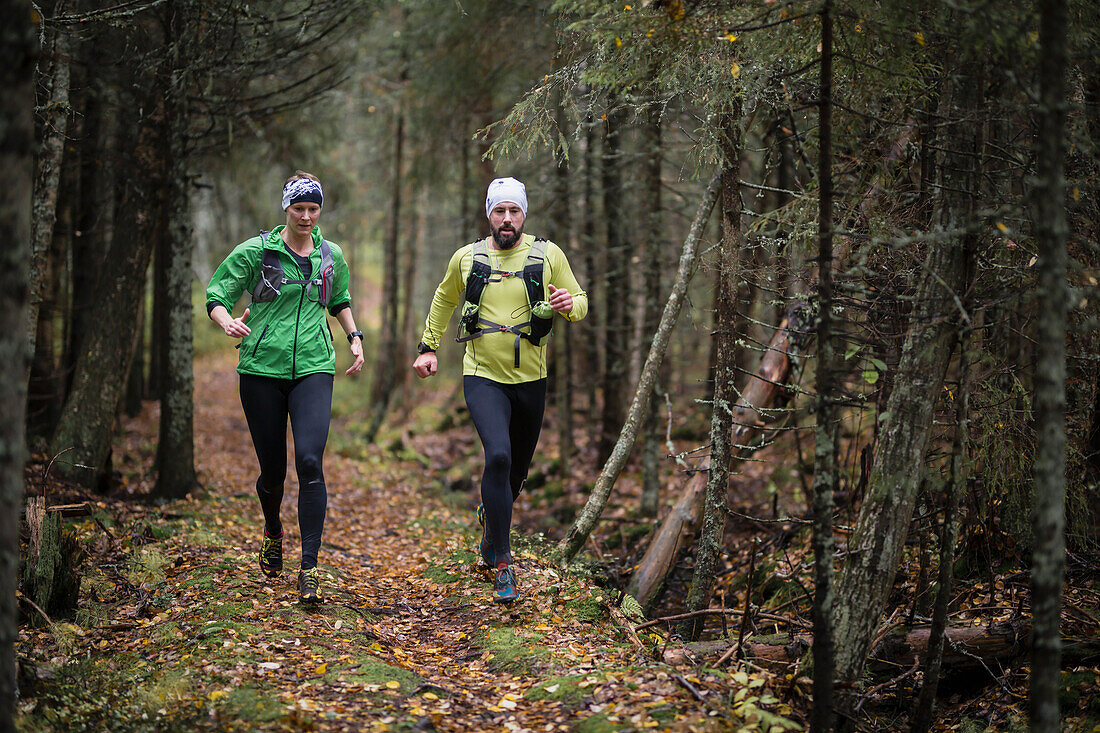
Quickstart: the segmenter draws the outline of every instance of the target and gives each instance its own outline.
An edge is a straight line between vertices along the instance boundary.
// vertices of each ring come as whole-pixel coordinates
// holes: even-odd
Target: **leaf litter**
[[[476,565],[477,524],[471,509],[424,490],[424,464],[370,447],[353,459],[331,451],[327,457],[328,510],[320,566],[324,604],[301,607],[295,597],[297,481],[290,470],[283,504],[285,569],[278,579],[264,578],[256,565],[262,516],[254,496],[255,460],[237,398],[233,363],[218,355],[196,359],[196,462],[205,493],[159,507],[89,494],[96,518],[73,523],[89,553],[78,611],[67,620],[23,619],[17,648],[21,671],[20,727],[24,730],[579,730],[781,730],[798,727],[763,708],[779,700],[759,694],[769,677],[757,670],[748,685],[732,679],[728,672],[701,667],[688,674],[658,660],[663,637],[655,633],[649,655],[640,652],[608,612],[613,594],[579,576],[558,571],[538,550],[521,551],[517,557],[522,600],[505,608],[491,603],[491,576]],[[153,404],[140,417],[126,421],[117,451],[125,491],[138,497],[151,486],[148,470],[155,447],[157,418]],[[40,481],[28,491],[76,492]]]

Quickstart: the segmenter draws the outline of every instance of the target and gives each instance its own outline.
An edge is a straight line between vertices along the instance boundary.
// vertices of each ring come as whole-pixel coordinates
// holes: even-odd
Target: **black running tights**
[[[298,514],[302,545],[301,569],[316,567],[327,506],[327,492],[323,472],[323,456],[330,422],[333,374],[317,373],[294,379],[285,379],[240,374],[240,391],[241,401],[261,469],[256,485],[268,535],[281,535],[280,509],[287,466],[286,426],[289,416],[295,449],[295,465],[299,482]]]
[[[485,464],[481,487],[486,520],[497,562],[510,562],[512,558],[509,537],[513,503],[523,487],[540,433],[545,403],[546,379],[516,384],[503,384],[482,377],[464,376],[463,383],[466,403],[484,448]]]

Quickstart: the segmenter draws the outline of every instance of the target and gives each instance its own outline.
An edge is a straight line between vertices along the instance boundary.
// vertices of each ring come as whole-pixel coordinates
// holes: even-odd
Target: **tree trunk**
[[[405,117],[400,107],[395,112],[392,156],[390,218],[384,245],[384,256],[379,354],[383,357],[377,359],[372,401],[373,413],[364,438],[368,442],[373,442],[388,411],[392,397],[395,374],[395,363],[392,357],[397,351],[399,316],[399,231],[402,215],[402,172],[404,149]]]
[[[661,187],[662,139],[661,120],[662,108],[658,100],[651,100],[642,129],[642,147],[644,158],[643,182],[641,209],[645,214],[645,230],[642,237],[644,244],[643,326],[642,331],[647,336],[656,332],[661,316],[660,304],[663,300],[663,273],[665,265],[663,221]],[[644,422],[642,442],[642,487],[639,510],[642,516],[656,517],[660,495],[659,463],[663,448],[660,411],[652,406]],[[660,398],[659,383],[655,383],[649,399],[654,400]],[[667,382],[668,362],[664,362],[660,375],[662,381]]]
[[[603,464],[608,460],[615,445],[615,437],[622,426],[624,410],[624,384],[627,377],[628,356],[627,351],[628,338],[629,268],[630,254],[624,229],[622,178],[622,159],[621,141],[624,114],[616,95],[609,95],[601,170],[603,192],[607,261],[604,280],[605,302],[607,316],[602,340],[607,362],[602,382],[603,404],[600,420],[600,434],[597,446],[597,462]]]
[[[567,479],[571,476],[571,465],[575,447],[573,437],[573,377],[571,359],[571,325],[565,318],[555,318],[555,324],[557,345],[554,352],[555,394],[558,419],[559,460],[559,474]],[[569,170],[567,140],[564,132],[567,122],[564,108],[559,98],[555,107],[558,145],[554,150],[555,163],[553,196],[552,239],[565,249],[572,238],[572,232],[569,199]]]
[[[836,377],[836,365],[832,318],[833,302],[832,80],[833,8],[831,0],[825,0],[821,13],[821,59],[819,97],[819,214],[816,393],[815,398],[816,415],[814,461],[812,547],[814,556],[813,639],[813,699],[809,729],[814,733],[827,733],[832,730],[835,659],[833,612],[835,600],[833,584],[834,543],[833,528],[833,493],[837,480],[837,410],[833,399],[840,390]]]
[[[83,301],[87,310],[76,322],[75,328],[84,332],[73,335],[72,341],[80,345],[75,355],[71,385],[62,408],[60,419],[51,441],[50,454],[60,456],[55,467],[61,474],[88,487],[95,487],[105,476],[120,400],[132,360],[136,325],[134,316],[144,292],[145,277],[153,244],[148,238],[135,237],[133,231],[122,231],[116,237],[113,225],[110,230],[87,237],[95,242],[103,236],[106,246],[105,251],[89,250],[111,266],[100,268],[89,262],[85,263],[94,271],[107,273],[96,281],[82,285],[89,293]],[[141,180],[147,171],[136,171],[133,180]],[[190,317],[190,291],[184,304]],[[124,206],[123,211],[132,211],[134,206]],[[190,321],[184,334],[190,334]]]
[[[157,483],[153,491],[156,497],[170,499],[181,498],[199,485],[194,465],[194,378],[193,374],[192,241],[188,132],[190,111],[187,101],[191,80],[190,65],[191,47],[197,40],[198,10],[187,0],[174,0],[169,10],[169,25],[171,74],[169,91],[165,98],[165,110],[168,122],[166,158],[168,238],[166,266],[164,274],[167,324],[165,359],[163,372],[158,451],[156,459]],[[141,284],[145,282],[143,270]]]
[[[596,219],[596,204],[594,188],[595,170],[595,148],[597,137],[593,120],[589,117],[586,122],[584,161],[583,191],[581,231],[581,246],[590,306],[590,317],[578,323],[578,333],[583,347],[584,363],[588,365],[585,375],[584,390],[587,396],[587,421],[590,426],[599,426],[599,414],[597,402],[597,388],[601,381],[606,362],[600,359],[605,356],[598,335],[604,333],[600,325],[608,316],[601,300],[603,288],[598,276],[599,266],[598,256],[602,250],[596,241],[595,223]]]
[[[1066,371],[1065,350],[1066,322],[1070,298],[1067,280],[1067,226],[1064,189],[1065,124],[1066,114],[1065,84],[1067,17],[1067,0],[1043,0],[1037,4],[1040,12],[1039,125],[1036,144],[1037,177],[1033,194],[1033,226],[1037,242],[1039,286],[1037,296],[1039,314],[1035,376],[1035,417],[1036,443],[1031,594],[1034,625],[1029,700],[1031,731],[1053,733],[1061,729],[1058,700],[1061,659],[1060,616],[1065,560],[1065,387]]]
[[[10,239],[0,251],[0,364],[5,365],[0,376],[0,519],[0,732],[14,731],[17,689],[15,648],[18,641],[18,611],[16,597],[19,562],[19,530],[23,491],[23,471],[25,460],[25,426],[27,340],[24,332],[26,324],[31,233],[31,195],[34,178],[34,96],[33,69],[38,48],[31,3],[25,0],[2,0],[0,10],[6,21],[0,31],[0,44],[5,50],[6,61],[1,68],[5,101],[0,134],[0,166],[7,178],[7,192],[0,200],[0,214],[7,223]]]
[[[938,584],[927,652],[923,657],[923,679],[911,728],[912,733],[924,733],[931,729],[942,662],[954,567],[954,548],[957,536],[959,499],[965,489],[969,472],[968,443],[969,413],[971,330],[967,327],[960,333],[959,362],[960,381],[956,404],[956,420],[953,450],[951,460],[951,475],[947,483],[940,539]]]
[[[927,258],[918,272],[913,311],[898,367],[899,376],[889,399],[863,505],[856,526],[848,544],[848,560],[839,578],[835,619],[838,679],[854,680],[860,672],[893,582],[913,511],[920,476],[932,425],[932,414],[957,335],[956,322],[960,316],[958,298],[966,288],[969,236],[964,234],[974,219],[974,201],[981,148],[975,105],[982,93],[972,76],[964,76],[958,88],[943,97],[965,114],[952,120],[944,143],[955,154],[950,162],[940,167],[943,194],[939,236],[929,238]]]
[[[714,333],[715,351],[714,388],[710,434],[710,467],[705,495],[701,532],[696,546],[695,567],[685,606],[689,613],[709,607],[720,560],[726,522],[726,501],[733,448],[731,444],[733,409],[737,399],[736,383],[740,333],[736,329],[738,321],[737,304],[738,284],[741,278],[740,259],[744,241],[741,224],[741,203],[739,177],[741,150],[740,109],[739,100],[734,98],[732,111],[720,117],[718,136],[724,162],[721,185],[723,238],[718,267],[718,291]],[[695,640],[703,630],[706,615],[699,615],[686,620],[680,627],[680,635],[686,639]]]
[[[652,389],[674,326],[686,296],[687,285],[693,273],[697,248],[701,234],[717,197],[720,177],[716,175],[705,192],[688,235],[683,246],[676,280],[664,309],[660,325],[653,339],[628,415],[608,460],[604,465],[585,506],[565,537],[556,548],[566,563],[572,560],[588,538],[598,522],[614,484],[631,451],[640,425],[650,404],[649,393]]]
[[[45,88],[45,98],[39,106],[43,109],[33,192],[32,215],[31,268],[27,322],[24,331],[28,340],[27,353],[34,354],[38,328],[38,315],[48,279],[48,257],[53,238],[65,145],[71,108],[69,104],[71,44],[68,28],[51,25],[48,31],[52,37],[52,60],[43,75],[40,64],[35,71],[35,88]],[[29,379],[30,362],[27,366]]]

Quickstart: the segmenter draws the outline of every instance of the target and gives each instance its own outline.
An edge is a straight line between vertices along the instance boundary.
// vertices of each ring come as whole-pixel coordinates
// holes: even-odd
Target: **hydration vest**
[[[285,277],[282,260],[277,250],[266,247],[269,232],[261,231],[262,259],[260,276],[252,292],[252,302],[272,302],[280,295],[281,286],[285,284],[301,285],[307,289],[307,298],[319,303],[322,307],[326,307],[332,295],[334,275],[334,265],[330,243],[323,238],[320,247],[321,252],[320,275],[308,280],[290,280]],[[318,288],[318,298],[309,298],[309,290],[312,286]]]
[[[508,332],[515,334],[515,368],[520,366],[520,339],[526,339],[536,346],[551,332],[553,321],[553,310],[545,299],[543,276],[547,239],[535,238],[527,255],[523,271],[505,271],[493,269],[485,239],[472,244],[472,265],[466,284],[457,342],[466,342],[488,333]],[[522,277],[525,286],[528,302],[530,319],[524,322],[510,325],[497,324],[483,318],[480,311],[481,300],[487,284],[501,281],[509,277]]]

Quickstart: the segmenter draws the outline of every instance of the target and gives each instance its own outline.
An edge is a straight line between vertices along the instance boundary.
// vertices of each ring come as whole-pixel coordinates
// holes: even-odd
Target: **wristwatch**
[[[417,346],[417,354],[434,353],[436,349],[430,348],[425,342],[420,342]]]
[[[354,338],[358,337],[362,341],[363,336],[363,332],[360,330],[356,330],[346,335],[349,343],[352,343]]]

